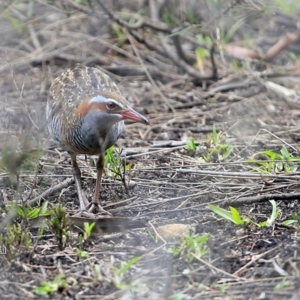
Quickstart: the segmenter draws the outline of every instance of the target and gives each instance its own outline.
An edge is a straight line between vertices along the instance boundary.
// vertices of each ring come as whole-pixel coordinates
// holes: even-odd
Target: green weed
[[[191,138],[186,144],[186,149],[188,150],[195,151],[197,150],[197,146],[195,142],[194,138]]]
[[[125,188],[127,189],[126,178],[126,171],[129,171],[131,168],[131,163],[127,164],[126,161],[122,160],[121,156],[123,149],[117,151],[113,146],[106,151],[105,162],[105,168],[109,175],[121,180]]]
[[[214,205],[210,204],[208,206],[214,213],[220,216],[225,219],[230,221],[236,225],[241,226],[245,225],[250,223],[253,224],[259,228],[269,227],[273,226],[281,211],[280,210],[277,206],[277,202],[273,200],[269,200],[272,206],[272,211],[270,216],[267,220],[260,222],[256,222],[252,219],[249,217],[245,216],[241,216],[240,212],[235,208],[230,206],[230,211],[228,211],[224,209]],[[289,225],[293,223],[297,222],[297,220],[286,220],[280,223],[284,225]]]
[[[67,283],[66,278],[65,280],[65,275],[59,275],[55,277],[53,281],[49,282],[45,281],[41,282],[40,286],[34,289],[34,293],[35,293],[42,296],[47,296],[55,292],[60,292],[66,287]]]
[[[179,246],[171,247],[168,251],[175,257],[183,256],[183,255],[187,257],[187,258],[190,262],[194,260],[194,255],[198,257],[201,257],[208,253],[207,241],[209,237],[209,234],[205,234],[200,236],[194,233],[190,234],[184,234],[184,239]]]
[[[287,148],[283,146],[279,153],[269,150],[261,151],[255,154],[255,156],[259,156],[265,159],[249,158],[248,162],[255,163],[258,165],[256,166],[251,165],[250,167],[260,173],[265,174],[276,173],[284,171],[285,172],[295,172],[298,170],[298,166],[300,161],[300,158],[296,156],[289,152]]]
[[[69,220],[68,220],[65,207],[60,203],[56,205],[55,206],[52,215],[51,219],[48,222],[49,227],[53,230],[58,243],[58,247],[61,251],[65,248],[66,244],[69,240],[70,234],[69,235],[70,229]]]
[[[119,289],[128,289],[130,290],[135,289],[139,282],[139,280],[134,280],[128,284],[126,282],[125,284],[124,277],[125,275],[129,270],[130,269],[140,261],[142,257],[135,257],[126,262],[121,262],[121,263],[120,267],[114,267],[114,276],[115,274],[114,282],[115,286]]]
[[[222,139],[222,137],[221,133],[218,133],[216,129],[215,125],[213,125],[212,134],[209,135],[208,138],[207,142],[208,154],[203,157],[206,162],[210,162],[212,158],[216,156],[219,161],[222,161],[228,158],[231,154],[233,150],[233,146],[232,146],[228,143]]]

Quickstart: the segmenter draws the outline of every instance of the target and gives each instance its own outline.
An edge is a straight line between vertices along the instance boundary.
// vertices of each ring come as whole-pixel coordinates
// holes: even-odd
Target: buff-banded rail
[[[74,178],[80,205],[80,210],[76,215],[89,218],[111,216],[109,212],[103,209],[99,200],[102,176],[103,172],[105,151],[110,147],[115,144],[123,130],[124,126],[124,120],[129,120],[140,123],[149,124],[147,118],[135,111],[121,93],[115,82],[107,75],[96,68],[80,66],[75,68],[67,70],[54,80],[50,88],[46,112],[49,132],[54,141],[70,154],[72,165]],[[82,188],[81,181],[81,173],[76,158],[77,154],[98,155],[97,166],[97,176],[94,196],[91,202],[88,201]]]

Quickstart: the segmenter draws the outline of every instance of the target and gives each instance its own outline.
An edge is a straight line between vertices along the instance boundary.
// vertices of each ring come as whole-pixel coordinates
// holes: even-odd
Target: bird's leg
[[[80,204],[80,211],[85,211],[85,208],[89,203],[85,195],[81,185],[81,172],[78,166],[76,158],[76,155],[72,154],[71,153],[71,158],[73,170],[73,174],[77,190]]]
[[[101,185],[102,179],[102,175],[104,167],[104,153],[101,153],[99,156],[96,167],[97,167],[97,175],[95,191],[94,198],[92,202],[85,208],[89,211],[87,212],[93,212],[94,209],[102,215],[106,215],[111,216],[111,213],[107,212],[109,211],[104,210],[100,204],[99,198]]]

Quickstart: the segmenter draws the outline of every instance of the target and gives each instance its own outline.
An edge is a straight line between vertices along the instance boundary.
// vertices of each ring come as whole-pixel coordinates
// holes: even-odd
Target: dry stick
[[[164,23],[157,21],[159,22],[154,22],[150,19],[144,18],[136,14],[133,16],[139,20],[135,24],[130,24],[123,20],[115,16],[116,15],[101,2],[103,1],[97,0],[97,2],[102,9],[106,12],[110,19],[111,19],[117,23],[121,26],[126,28],[129,30],[135,30],[144,27],[148,27],[158,31],[161,31],[167,33],[171,33],[171,32],[168,26]]]
[[[296,42],[300,39],[300,22],[296,22],[298,23],[296,24],[297,28],[296,32],[292,33],[287,32],[284,36],[279,39],[267,52],[266,55],[262,55],[257,52],[254,50],[249,49],[237,46],[227,45],[224,48],[228,55],[239,58],[246,58],[259,59],[267,61],[269,61],[276,57],[278,55],[292,44]]]
[[[43,198],[45,198],[69,186],[74,180],[73,178],[68,178],[62,182],[52,187],[51,187],[40,195],[34,198],[27,203],[28,206],[33,206],[39,201]],[[6,226],[17,217],[17,213],[16,204],[9,212],[5,218],[0,224],[0,232],[5,229]]]
[[[174,45],[177,52],[178,57],[184,61],[188,64],[192,63],[191,62],[186,56],[181,46],[179,34],[173,34],[172,30],[169,29],[167,33],[166,31],[167,34],[171,35],[171,39],[173,40]],[[155,0],[149,0],[150,15],[154,22],[160,22],[159,15],[159,9],[160,9]],[[159,33],[159,35],[160,39],[166,38],[161,34],[163,33]],[[179,33],[179,30],[176,31]]]
[[[135,53],[139,61],[143,68],[146,75],[151,83],[155,88],[164,101],[168,107],[173,113],[174,114],[176,114],[176,111],[172,105],[169,101],[164,95],[152,77],[149,72],[140,55],[138,50],[134,44],[133,38],[127,32],[127,38],[128,38]]]
[[[170,60],[178,67],[182,68],[185,72],[199,80],[206,80],[214,78],[214,74],[202,75],[195,69],[190,65],[180,58],[178,54],[173,53],[173,49],[169,49],[167,44],[162,37],[161,42],[163,46],[163,49],[157,46],[155,46],[152,40],[150,41],[146,39],[141,35],[137,32],[131,28],[130,24],[129,24],[121,19],[117,18],[100,0],[97,0],[97,2],[101,7],[108,15],[110,18],[120,25],[128,29],[131,35],[138,41],[146,45],[149,50],[155,51],[164,57],[167,55]],[[175,34],[172,31],[170,32]]]
[[[127,36],[139,61],[143,68],[146,75],[151,83],[157,90],[164,101],[168,107],[175,115],[176,112],[174,108],[169,101],[163,94],[151,76],[145,65],[142,60],[135,46],[131,36],[127,33]],[[117,18],[105,5],[103,5],[101,1],[97,1],[98,3],[108,15],[109,17],[120,25],[126,28],[131,32],[131,26],[126,22],[121,19]]]
[[[194,258],[208,267],[212,269],[217,272],[227,276],[235,279],[239,281],[243,281],[247,279],[238,276],[234,273],[235,274],[231,274],[223,270],[216,267],[202,259],[198,256],[193,253],[191,253]]]
[[[202,170],[194,169],[176,169],[176,172],[181,173],[196,174],[208,176],[224,177],[225,178],[229,177],[230,178],[234,177],[241,178],[248,178],[261,179],[265,178],[284,179],[300,179],[300,176],[297,176],[300,173],[293,173],[291,174],[296,176],[293,176],[283,175],[265,174],[261,174],[245,172],[240,172],[220,171]]]
[[[240,206],[244,204],[251,204],[256,203],[265,202],[269,200],[273,200],[277,201],[282,200],[295,200],[300,199],[300,193],[283,193],[281,194],[269,194],[256,196],[248,197],[243,197],[236,199],[231,200],[227,200],[222,203],[222,205],[226,206],[230,205],[231,206],[236,206],[234,207]]]
[[[235,272],[234,271],[233,276],[237,276],[240,272],[244,270],[255,262],[259,259],[273,251],[279,248],[279,246],[277,246],[261,254],[257,255],[254,256],[251,260],[251,261],[246,264]]]
[[[86,8],[86,6],[84,6],[71,0],[65,0],[65,2],[75,9],[77,9],[77,10],[87,14],[91,14],[93,11],[89,9]]]

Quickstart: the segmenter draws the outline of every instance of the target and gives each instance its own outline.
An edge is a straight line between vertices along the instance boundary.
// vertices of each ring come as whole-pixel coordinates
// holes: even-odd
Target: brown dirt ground
[[[251,71],[241,59],[235,67],[229,58],[222,59],[222,55],[216,54],[219,78],[201,83],[185,74],[167,59],[136,42],[134,46],[128,41],[120,45],[106,18],[86,15],[71,8],[38,1],[33,16],[19,25],[12,25],[7,15],[13,12],[8,8],[0,15],[1,33],[1,63],[0,67],[1,115],[0,136],[2,155],[9,152],[12,172],[17,170],[19,143],[28,149],[44,148],[43,155],[33,169],[23,166],[20,172],[20,183],[17,190],[9,181],[7,169],[1,172],[1,191],[0,195],[2,219],[6,217],[5,205],[14,200],[26,202],[40,195],[49,188],[72,176],[70,158],[62,150],[53,148],[45,129],[45,105],[51,80],[65,69],[78,63],[102,67],[113,77],[136,109],[150,119],[151,127],[129,124],[117,144],[132,165],[126,176],[132,183],[128,193],[121,182],[106,172],[101,192],[102,205],[117,217],[125,217],[143,221],[146,227],[114,233],[95,234],[83,247],[89,254],[89,258],[78,258],[76,251],[78,234],[73,232],[64,249],[59,249],[53,230],[47,229],[42,238],[38,238],[37,229],[30,227],[26,221],[13,221],[30,231],[32,243],[28,250],[21,242],[12,256],[0,255],[0,283],[1,299],[20,299],[41,298],[32,291],[44,281],[51,282],[59,273],[65,276],[66,284],[48,297],[58,299],[298,299],[300,294],[299,222],[289,226],[282,225],[282,220],[299,219],[299,199],[285,196],[299,193],[299,171],[285,172],[284,168],[268,174],[258,173],[246,160],[264,149],[279,152],[284,144],[292,154],[298,156],[299,76],[299,59],[292,60],[291,49],[285,51],[271,63],[253,63]],[[209,233],[207,254],[190,260],[185,252],[175,258],[169,250],[179,242],[162,239],[156,229],[160,226],[173,223],[187,224],[195,234]],[[258,222],[267,220],[271,214],[270,196],[255,202],[249,197],[275,195],[280,214],[272,226],[263,228],[250,225],[241,228],[213,214],[208,208],[209,203],[228,206],[229,201],[243,200],[237,205],[240,212]],[[249,24],[259,47],[267,48],[280,33],[273,30],[292,30],[293,19],[276,13],[269,21],[270,26],[260,27],[265,22],[261,18]],[[214,124],[223,143],[228,143],[234,148],[229,157],[223,161],[215,153],[207,163],[201,160],[214,146],[209,139]],[[69,212],[79,208],[75,186],[71,185],[41,200],[56,203],[60,200]],[[95,182],[94,161],[79,157],[87,197],[92,198]],[[266,86],[270,80],[297,93],[290,96],[283,95]],[[118,268],[125,262],[139,255],[142,259],[122,275],[118,274]],[[197,151],[186,150],[186,143],[193,136],[198,146]],[[167,98],[177,113],[171,112],[160,93]],[[151,83],[144,71],[145,65],[155,82]],[[18,7],[23,14],[29,11],[25,3]],[[204,64],[204,73],[210,70],[209,58]],[[139,52],[143,65],[137,58],[135,50]],[[237,39],[241,39],[242,32],[236,32]]]

